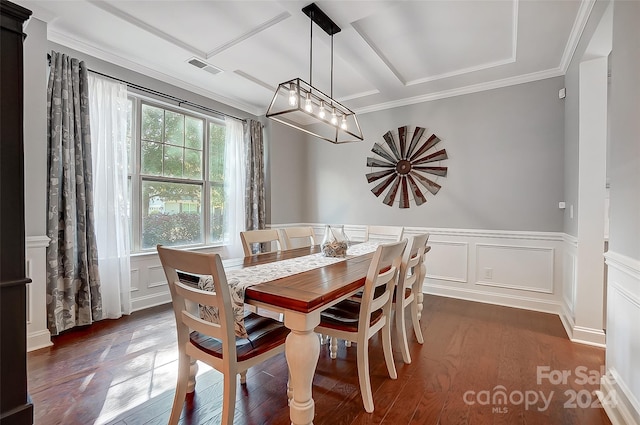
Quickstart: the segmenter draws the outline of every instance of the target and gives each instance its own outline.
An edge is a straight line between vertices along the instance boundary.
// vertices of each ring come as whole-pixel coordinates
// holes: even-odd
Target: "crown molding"
[[[559,68],[564,75],[566,73],[577,48],[579,42],[588,21],[588,19],[595,4],[595,0],[582,0],[575,20],[564,51],[560,61]]]
[[[88,43],[80,41],[67,34],[53,30],[48,29],[48,40],[78,51],[92,56],[96,58],[141,74],[206,97],[223,104],[246,112],[255,116],[259,116],[263,115],[263,109],[255,106],[240,102],[231,99],[212,92],[156,70],[142,65],[134,61],[108,51],[102,49]]]
[[[518,76],[492,81],[485,83],[476,84],[454,89],[446,90],[438,92],[382,103],[361,108],[353,108],[355,113],[361,114],[416,104],[431,101],[489,90],[551,78],[564,75],[563,71],[557,68],[546,70]]]

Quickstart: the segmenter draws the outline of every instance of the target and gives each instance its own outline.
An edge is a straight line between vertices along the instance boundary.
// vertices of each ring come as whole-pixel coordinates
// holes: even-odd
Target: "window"
[[[224,208],[224,157],[225,125],[223,120],[159,104],[131,96],[129,117],[130,155],[130,183],[132,252],[139,252],[155,248],[157,244],[170,245],[185,245],[214,244],[222,241]]]

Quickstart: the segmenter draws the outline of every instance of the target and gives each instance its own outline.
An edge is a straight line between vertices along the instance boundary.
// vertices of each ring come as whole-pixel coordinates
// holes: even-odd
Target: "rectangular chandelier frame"
[[[362,132],[355,113],[348,108],[300,78],[295,78],[279,84],[267,112],[266,117],[311,135],[336,144],[355,142],[363,140]]]

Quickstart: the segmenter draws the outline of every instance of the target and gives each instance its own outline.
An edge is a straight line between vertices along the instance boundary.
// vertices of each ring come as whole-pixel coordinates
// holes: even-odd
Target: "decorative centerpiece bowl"
[[[325,234],[321,244],[322,253],[328,257],[345,257],[346,255],[349,243],[348,239],[344,231],[344,226],[340,225],[326,225],[325,230]]]

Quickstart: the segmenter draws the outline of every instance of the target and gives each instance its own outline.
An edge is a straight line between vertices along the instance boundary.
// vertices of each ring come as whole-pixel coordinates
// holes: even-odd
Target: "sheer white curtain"
[[[90,74],[89,84],[90,121],[94,180],[95,225],[99,268],[103,306],[103,318],[115,318],[131,313],[130,243],[128,209],[127,119],[128,108],[127,90],[125,85]]]
[[[245,148],[243,122],[226,116],[225,121],[225,132],[224,185],[225,201],[224,218],[225,242],[229,258],[244,256],[240,237],[240,232],[245,230],[245,191],[246,179]]]

